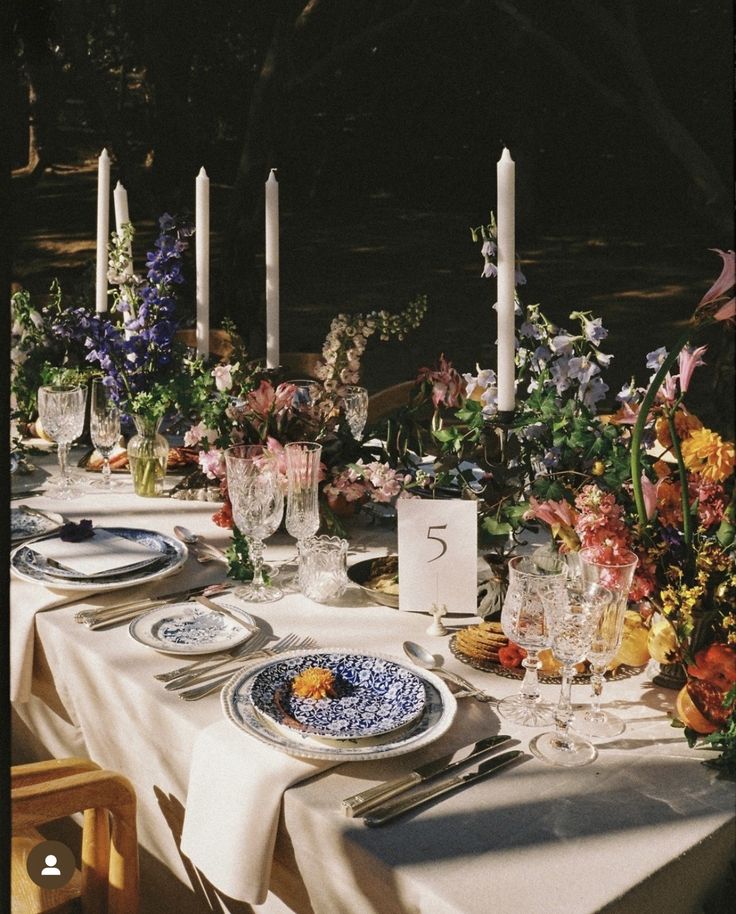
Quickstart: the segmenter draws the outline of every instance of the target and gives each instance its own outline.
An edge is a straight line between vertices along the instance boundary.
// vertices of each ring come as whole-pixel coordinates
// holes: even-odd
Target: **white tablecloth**
[[[605,697],[627,721],[627,732],[602,744],[595,764],[574,771],[552,768],[534,759],[381,829],[369,829],[339,812],[339,799],[477,738],[504,730],[525,746],[536,731],[500,723],[491,705],[462,699],[455,723],[442,739],[418,753],[387,761],[343,764],[286,790],[278,824],[271,889],[300,914],[384,914],[391,911],[430,914],[476,914],[554,910],[583,914],[603,909],[622,912],[695,912],[707,888],[724,870],[733,843],[734,785],[716,779],[670,724],[675,693],[653,687],[644,674],[607,685]],[[193,703],[183,702],[153,679],[154,673],[180,665],[181,659],[163,656],[131,640],[125,626],[93,632],[72,621],[79,606],[70,605],[33,615],[30,600],[41,592],[35,585],[12,581],[11,615],[36,629],[32,650],[12,651],[12,677],[32,682],[33,695],[14,704],[19,717],[51,755],[83,754],[130,777],[138,792],[140,844],[146,852],[192,889],[191,906],[162,907],[159,889],[144,882],[144,896],[156,910],[207,911],[214,894],[227,906],[215,875],[196,871],[179,846],[195,744],[207,728],[223,722],[218,694]],[[476,671],[452,658],[446,640],[425,634],[431,618],[372,605],[359,590],[350,588],[338,607],[315,604],[294,593],[276,603],[247,607],[260,624],[280,636],[292,631],[314,637],[318,644],[400,655],[402,641],[409,637],[446,656],[446,665],[502,697],[518,689],[518,681]],[[210,521],[213,505],[121,496],[89,497],[65,505],[42,498],[28,499],[35,506],[65,512],[70,518],[170,530],[181,522],[223,547],[229,536]],[[221,579],[221,567],[189,561],[180,574],[157,585],[161,590]],[[361,528],[353,540],[374,555],[391,545],[393,534],[379,528]],[[259,783],[263,758],[256,752],[242,755],[242,784]],[[259,825],[244,818],[239,834],[220,833],[222,845],[242,844],[244,866],[248,856],[247,835]],[[232,784],[222,784],[223,802],[246,809],[244,798]],[[294,545],[287,538],[266,553],[271,559],[290,554]],[[588,687],[577,686],[573,698],[584,700]],[[554,701],[558,688],[548,684],[543,691]]]

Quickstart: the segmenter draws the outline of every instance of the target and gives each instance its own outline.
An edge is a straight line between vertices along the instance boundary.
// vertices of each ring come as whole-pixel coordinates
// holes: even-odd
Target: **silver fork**
[[[308,637],[300,639],[295,635],[290,635],[282,639],[270,649],[265,649],[247,657],[248,660],[264,657],[270,657],[288,650],[307,648],[314,646],[314,639]],[[220,689],[237,671],[231,670],[225,674],[218,676],[214,680],[203,683],[194,688],[179,692],[179,698],[188,701],[195,701]]]
[[[256,647],[260,648],[268,636],[263,632],[259,632],[243,644],[233,649],[208,655],[168,672],[154,674],[154,678],[162,682],[168,682],[182,677],[191,672],[197,671],[204,667],[213,666],[222,661],[227,661],[247,653]]]
[[[175,676],[170,676],[163,688],[169,690],[176,690],[208,677],[215,671],[228,664],[242,660],[264,648],[270,637],[267,633],[259,631],[244,644],[230,652],[221,658],[203,666],[199,666],[195,669],[187,669]]]
[[[202,670],[198,670],[165,684],[164,689],[171,691],[177,691],[187,686],[209,680],[216,676],[225,674],[220,672],[221,667],[235,663],[240,663],[254,657],[269,656],[268,650],[273,651],[277,649],[281,651],[297,646],[299,638],[296,634],[289,634],[275,643],[270,649],[265,647],[263,643],[259,643],[256,649],[246,651],[235,657],[224,660]]]

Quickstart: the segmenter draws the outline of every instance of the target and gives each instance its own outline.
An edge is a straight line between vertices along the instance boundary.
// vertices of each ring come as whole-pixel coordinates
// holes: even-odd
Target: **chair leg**
[[[107,892],[110,836],[109,813],[105,808],[92,808],[85,810],[81,856],[81,866],[83,909],[84,914],[104,914],[107,909]]]

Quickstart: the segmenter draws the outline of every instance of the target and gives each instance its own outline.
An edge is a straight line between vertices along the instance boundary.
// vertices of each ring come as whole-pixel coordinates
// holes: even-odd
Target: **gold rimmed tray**
[[[524,667],[509,668],[492,661],[473,658],[460,651],[456,644],[456,635],[454,634],[450,637],[449,646],[454,657],[463,663],[481,671],[492,673],[505,678],[521,680],[525,673]],[[641,667],[620,666],[614,671],[607,671],[605,675],[607,681],[614,681],[627,679],[641,672]],[[543,673],[539,671],[538,675],[539,681],[545,684],[559,684],[561,680],[560,674]],[[574,684],[590,683],[590,672],[576,674],[572,681]]]

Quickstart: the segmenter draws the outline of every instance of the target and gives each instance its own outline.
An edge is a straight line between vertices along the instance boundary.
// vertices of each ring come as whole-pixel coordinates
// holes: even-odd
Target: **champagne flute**
[[[287,468],[288,489],[285,520],[287,532],[297,539],[297,548],[298,552],[303,541],[315,534],[319,528],[320,522],[318,506],[318,483],[322,446],[315,442],[299,441],[287,443],[284,448]]]
[[[597,751],[593,745],[585,740],[577,738],[570,733],[570,726],[573,716],[571,697],[571,686],[576,664],[584,660],[589,650],[602,613],[613,598],[612,592],[599,584],[588,584],[579,589],[560,593],[546,603],[545,614],[550,634],[550,644],[553,654],[562,664],[562,680],[559,699],[555,712],[555,730],[535,737],[530,744],[530,749],[535,756],[548,763],[565,767],[579,767],[592,762],[597,756]]]
[[[83,433],[87,389],[76,385],[52,384],[40,387],[38,393],[38,407],[39,417],[46,433],[56,441],[59,467],[59,476],[48,481],[53,490],[51,494],[66,500],[77,496],[80,490],[68,469],[68,455],[72,442]]]
[[[584,736],[604,738],[618,735],[625,730],[625,723],[621,718],[609,711],[602,710],[601,705],[605,670],[618,651],[621,644],[629,591],[638,562],[637,556],[632,552],[627,552],[620,556],[617,565],[598,561],[590,550],[583,550],[579,554],[582,587],[586,587],[595,584],[603,585],[612,592],[613,598],[602,614],[587,657],[591,665],[591,681],[592,691],[590,707],[582,718],[575,721],[574,730]]]
[[[280,599],[283,595],[282,591],[266,583],[263,577],[263,541],[277,531],[283,515],[284,499],[275,457],[262,445],[241,445],[227,449],[225,453],[228,491],[232,506],[233,519],[238,528],[248,540],[253,567],[253,578],[250,584],[236,590],[235,595],[251,602],[270,602]]]
[[[120,412],[103,381],[97,379],[92,382],[92,394],[90,414],[90,432],[93,445],[103,458],[103,464],[101,472],[101,479],[92,481],[91,486],[109,491],[112,487],[110,461],[110,456],[118,442],[120,434]]]
[[[508,697],[499,702],[498,711],[507,719],[526,726],[548,726],[554,722],[554,710],[551,704],[542,701],[538,681],[538,670],[541,665],[537,653],[549,645],[549,634],[545,619],[545,605],[551,601],[559,600],[564,593],[567,568],[558,557],[540,553],[539,560],[534,556],[516,556],[509,561],[509,583],[501,614],[501,625],[508,638],[521,646],[528,653],[523,662],[526,671],[519,694]]]
[[[367,420],[369,399],[368,392],[364,387],[350,385],[345,387],[342,397],[344,412],[352,435],[356,440],[360,439]]]

